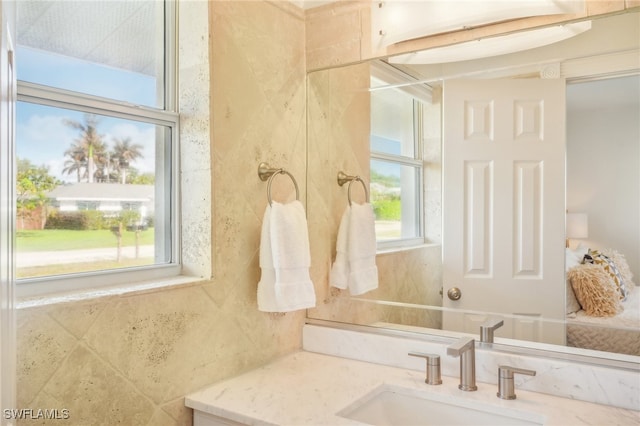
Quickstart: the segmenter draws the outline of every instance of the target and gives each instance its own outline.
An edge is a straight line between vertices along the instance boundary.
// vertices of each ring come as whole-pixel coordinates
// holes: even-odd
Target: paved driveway
[[[93,261],[108,261],[117,259],[117,248],[111,248],[89,249],[83,250],[76,250],[44,251],[21,253],[17,253],[16,258],[16,264],[17,268],[37,266],[42,266],[54,264],[63,264]],[[152,257],[154,254],[154,245],[145,245],[139,247],[139,257]],[[121,258],[135,258],[135,246],[128,246],[121,249]]]

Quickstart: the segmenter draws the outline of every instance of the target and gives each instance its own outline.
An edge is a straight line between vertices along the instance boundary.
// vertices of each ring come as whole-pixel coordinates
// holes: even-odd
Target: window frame
[[[416,171],[416,186],[414,195],[415,199],[416,209],[415,215],[416,223],[414,224],[417,229],[417,236],[411,237],[376,241],[378,251],[384,251],[392,249],[413,247],[421,245],[425,243],[424,212],[424,196],[423,198],[425,184],[424,179],[423,142],[423,107],[420,101],[409,94],[413,99],[413,133],[414,153],[413,157],[380,152],[374,150],[370,150],[370,160],[384,161],[396,165],[413,167]]]
[[[399,155],[375,151],[370,148],[369,161],[376,160],[404,166],[413,167],[416,171],[416,186],[414,195],[416,206],[416,220],[417,236],[411,237],[376,241],[377,249],[380,252],[392,250],[416,247],[426,243],[424,193],[425,189],[424,134],[424,109],[425,95],[417,87],[407,86],[407,82],[414,78],[387,64],[377,64],[371,69],[372,77],[385,82],[389,85],[377,87],[373,90],[388,88],[401,87],[413,101],[413,156]],[[430,89],[427,96],[431,96]]]
[[[117,118],[133,120],[153,125],[163,126],[169,129],[169,145],[171,154],[164,159],[165,163],[164,175],[168,174],[170,185],[166,184],[166,175],[158,184],[163,185],[165,197],[169,197],[169,204],[165,210],[170,220],[170,244],[165,244],[164,249],[170,251],[168,263],[127,268],[28,278],[16,279],[16,294],[21,298],[56,295],[69,292],[93,290],[102,287],[128,285],[178,277],[182,273],[181,242],[180,187],[179,153],[180,117],[177,111],[178,89],[177,84],[178,76],[177,28],[178,24],[177,1],[166,0],[164,20],[164,77],[162,82],[164,89],[164,108],[154,108],[63,89],[17,80],[17,100],[56,108],[62,108]]]

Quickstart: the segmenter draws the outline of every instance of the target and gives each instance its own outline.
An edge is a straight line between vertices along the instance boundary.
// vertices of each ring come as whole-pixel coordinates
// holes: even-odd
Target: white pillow
[[[588,253],[588,248],[584,248],[580,246],[575,250],[566,247],[566,254],[565,269],[567,273],[574,267],[581,264],[584,255]],[[566,280],[566,314],[568,315],[576,312],[582,309],[582,308],[575,295],[575,293],[568,277]]]
[[[576,297],[574,290],[572,286],[569,278],[566,279],[566,316],[577,312],[581,310],[582,308]]]
[[[580,244],[576,249],[566,248],[565,253],[566,255],[565,270],[568,271],[573,267],[581,263],[584,257],[589,251],[588,247],[585,247]]]

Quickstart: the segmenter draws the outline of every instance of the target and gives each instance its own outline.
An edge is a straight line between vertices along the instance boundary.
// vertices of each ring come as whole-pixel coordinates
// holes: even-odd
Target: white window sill
[[[408,251],[429,248],[438,247],[442,245],[439,243],[425,243],[417,245],[409,246],[404,246],[391,247],[383,249],[378,249],[376,255],[381,256],[390,254],[394,254]]]
[[[206,278],[182,275],[163,279],[157,279],[153,280],[106,287],[87,288],[80,290],[50,295],[20,298],[16,304],[16,309],[23,309],[47,306],[57,304],[92,300],[101,298],[125,296],[135,295],[170,289],[174,287],[180,287],[194,285],[206,280]]]

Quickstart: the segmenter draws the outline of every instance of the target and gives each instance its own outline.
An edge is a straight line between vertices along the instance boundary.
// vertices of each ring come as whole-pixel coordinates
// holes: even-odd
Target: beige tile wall
[[[211,383],[255,367],[300,347],[304,311],[279,315],[258,312],[255,293],[260,274],[258,262],[259,231],[266,202],[266,184],[258,179],[257,166],[262,160],[290,170],[297,179],[304,201],[306,152],[304,18],[299,9],[277,2],[215,2],[209,2],[210,41],[206,32],[189,41],[209,43],[210,65],[205,53],[200,61],[187,54],[183,45],[180,53],[189,60],[182,70],[181,103],[183,138],[195,138],[206,144],[183,167],[194,186],[208,169],[215,189],[202,197],[213,198],[213,279],[202,284],[154,292],[18,310],[18,403],[21,408],[65,408],[70,411],[71,421],[52,420],[50,424],[99,425],[191,425],[191,412],[183,406],[184,395]],[[274,199],[286,199],[294,192],[285,178],[274,180]],[[209,239],[195,226],[184,241],[188,245],[198,238]],[[192,264],[207,256],[194,249],[187,253]],[[209,98],[209,79],[212,103],[203,117],[197,113]],[[24,421],[20,424],[41,423]]]

